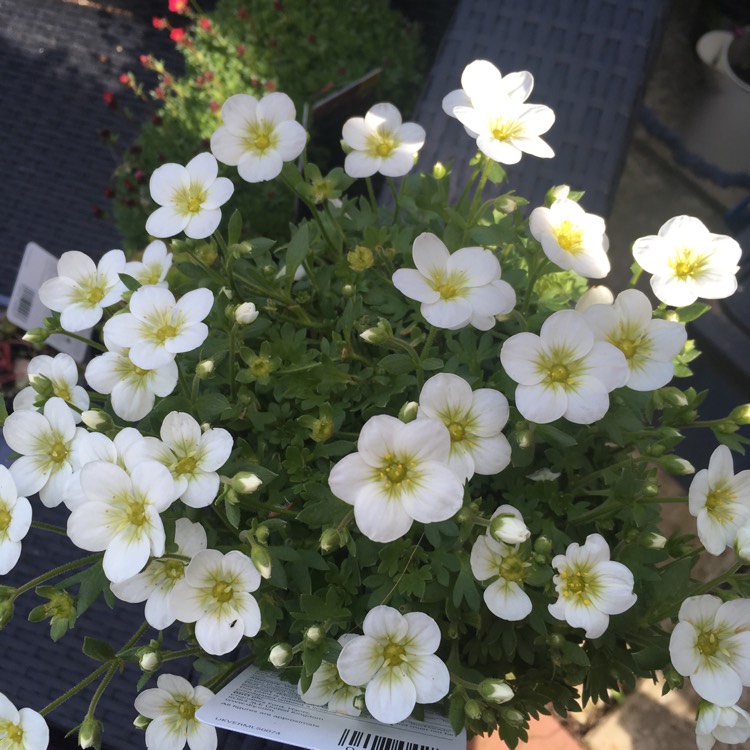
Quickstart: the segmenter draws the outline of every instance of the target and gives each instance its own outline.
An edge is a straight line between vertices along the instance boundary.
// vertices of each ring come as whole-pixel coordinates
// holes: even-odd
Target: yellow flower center
[[[202,184],[191,183],[188,188],[182,187],[175,190],[172,200],[177,211],[183,215],[189,215],[199,213],[203,204],[207,197],[207,192]]]
[[[453,422],[448,425],[448,428],[452,442],[457,442],[462,441],[465,437],[466,433],[464,425],[456,422]]]
[[[0,507],[0,536],[6,532],[9,528],[11,520],[11,515],[9,511],[4,507]]]
[[[463,296],[467,293],[466,284],[466,276],[463,272],[455,270],[447,275],[441,269],[436,271],[430,280],[431,287],[439,293],[442,299],[448,300]]]
[[[558,226],[553,228],[553,233],[557,242],[561,249],[573,255],[577,255],[584,251],[583,242],[583,230],[578,226],[568,220],[563,220]]]
[[[719,648],[720,643],[719,639],[713,631],[705,631],[700,634],[697,639],[696,644],[697,649],[705,656],[709,657],[715,655]]]
[[[573,570],[566,570],[560,573],[561,587],[560,594],[566,599],[573,599],[585,606],[591,606],[591,596],[596,594],[599,587],[598,577],[591,574],[591,572],[582,568],[577,568]]]
[[[243,145],[250,151],[261,155],[273,147],[278,140],[274,135],[274,125],[262,121],[249,124],[243,139]]]
[[[510,554],[503,558],[502,562],[499,567],[499,573],[501,577],[507,581],[521,582],[525,579],[526,573],[526,569],[530,566],[519,556],[514,554]]]
[[[689,278],[696,278],[700,276],[707,264],[708,258],[695,252],[689,248],[683,248],[676,251],[673,257],[669,262],[674,274],[679,280],[683,281]]]
[[[635,354],[637,350],[637,343],[630,339],[621,339],[617,344],[618,348],[622,351],[626,358],[632,359]]]
[[[69,450],[65,442],[61,439],[57,439],[51,446],[49,452],[49,457],[54,463],[61,464],[65,461],[69,454]]]
[[[211,591],[213,598],[220,603],[225,603],[229,601],[233,598],[233,588],[230,582],[223,581],[217,581],[214,585]]]
[[[194,719],[197,706],[187,699],[179,700],[177,711],[181,718],[188,721]]]
[[[184,577],[185,565],[183,562],[176,560],[166,560],[163,564],[164,575],[173,581],[177,581]]]
[[[192,474],[197,466],[197,459],[192,455],[181,458],[174,467],[174,472],[179,475],[186,474]]]
[[[402,463],[391,463],[386,468],[384,473],[390,483],[400,483],[407,477],[407,469]]]
[[[722,523],[732,522],[733,518],[732,512],[729,506],[735,501],[736,497],[725,484],[720,484],[709,489],[706,499],[706,510],[716,519]]]
[[[159,345],[163,345],[168,340],[175,337],[177,335],[178,331],[177,327],[170,323],[165,323],[153,331],[153,337]]]
[[[405,661],[405,649],[399,644],[391,642],[384,648],[383,655],[387,665],[393,667],[398,666]]]
[[[13,748],[14,745],[20,748],[24,747],[23,743],[24,733],[21,726],[8,721],[4,725],[0,723],[0,730],[5,730],[5,739],[10,741],[9,747]]]
[[[569,370],[565,365],[559,364],[555,364],[550,367],[548,373],[549,378],[552,382],[559,383],[563,383],[567,382],[570,376]]]
[[[138,279],[142,285],[154,285],[160,283],[163,267],[158,263],[153,263],[146,266]]]
[[[267,149],[270,144],[270,138],[265,134],[259,134],[255,140],[255,145],[256,149],[261,150]]]
[[[131,500],[127,504],[127,511],[126,516],[129,523],[134,526],[139,527],[143,526],[146,522],[145,504],[141,501]]]
[[[491,124],[490,128],[493,138],[499,141],[508,141],[512,139],[523,135],[524,131],[523,124],[517,121],[511,120],[496,119]]]
[[[88,306],[94,306],[99,304],[106,295],[107,291],[106,281],[99,280],[98,275],[93,274],[78,281],[78,287],[73,294],[73,300]]]
[[[67,402],[72,402],[72,396],[71,391],[67,383],[63,382],[53,382],[53,391],[56,396],[61,398]]]
[[[368,145],[370,154],[375,157],[385,158],[391,155],[391,154],[397,146],[398,142],[393,132],[384,128],[380,128],[375,132],[368,136]]]

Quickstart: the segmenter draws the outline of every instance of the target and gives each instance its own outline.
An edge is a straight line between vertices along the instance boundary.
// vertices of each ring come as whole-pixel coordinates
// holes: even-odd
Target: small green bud
[[[750,424],[750,404],[747,404],[736,407],[730,414],[728,418],[739,425],[745,425]]]
[[[524,715],[519,710],[507,708],[501,711],[501,717],[504,722],[515,727],[520,727],[524,726],[526,720]]]
[[[153,672],[159,669],[163,660],[158,645],[152,645],[156,642],[152,641],[150,645],[138,649],[137,653],[141,670],[145,672]]]
[[[272,562],[269,552],[265,547],[255,544],[251,548],[251,560],[260,574],[264,579],[268,579],[271,576]]]
[[[727,421],[721,423],[714,428],[717,433],[724,434],[731,434],[738,431],[740,426],[738,424]]]
[[[552,633],[547,639],[548,644],[551,648],[558,649],[562,647],[565,642],[565,638],[561,634],[557,633]]]
[[[211,359],[200,360],[196,366],[195,371],[196,376],[200,379],[207,379],[213,376],[215,369],[215,362]]]
[[[418,403],[413,401],[405,403],[401,408],[398,415],[399,418],[402,422],[407,423],[414,421],[416,419],[418,411]]]
[[[734,543],[734,549],[737,556],[739,558],[744,562],[750,561],[750,526],[743,526],[738,531]]]
[[[50,334],[48,330],[44,328],[32,328],[23,335],[22,339],[25,341],[36,346],[40,346],[44,344]]]
[[[505,680],[489,678],[482,681],[479,685],[479,694],[486,700],[495,703],[501,704],[511,700],[514,696],[514,692]]]
[[[680,689],[683,687],[684,679],[673,667],[669,667],[664,672],[665,687],[669,687],[671,689]]]
[[[133,724],[136,728],[141,730],[145,730],[152,720],[140,714],[134,719]]]
[[[307,645],[314,645],[316,646],[323,642],[326,636],[325,629],[318,625],[314,625],[305,630],[304,639]]]
[[[13,600],[8,598],[0,601],[0,631],[12,620],[14,613],[14,605]]]
[[[382,344],[392,340],[394,336],[392,328],[389,322],[385,319],[381,318],[376,326],[360,333],[360,337],[367,342],[373,344]]]
[[[36,392],[38,394],[45,399],[50,398],[55,395],[53,385],[49,378],[39,373],[30,373],[28,376],[29,383]]]
[[[660,395],[663,401],[668,404],[677,407],[683,407],[688,405],[688,401],[683,391],[675,387],[665,387],[660,390]]]
[[[372,267],[374,262],[374,257],[372,251],[367,246],[357,245],[352,251],[348,252],[346,258],[350,268],[356,272],[361,272]]]
[[[254,473],[245,471],[242,471],[235,474],[231,481],[231,489],[240,494],[251,494],[257,491],[262,484],[262,480]]]
[[[264,544],[267,542],[270,535],[270,529],[264,525],[260,525],[255,528],[254,532],[255,538],[259,543]]]
[[[552,541],[549,537],[545,536],[540,536],[535,540],[534,545],[534,551],[542,555],[548,555],[552,552],[553,546]]]
[[[690,462],[676,455],[670,455],[662,458],[660,461],[661,466],[670,473],[676,475],[687,475],[695,473],[695,469]]]
[[[342,288],[342,296],[345,298],[350,298],[354,296],[356,292],[356,290],[354,286],[350,284],[345,284]]]
[[[79,727],[78,740],[79,748],[94,748],[97,750],[101,750],[102,734],[103,727],[101,722],[97,720],[92,716],[87,716]]]
[[[338,549],[341,545],[341,537],[339,531],[334,528],[326,528],[321,534],[319,542],[319,546],[322,552],[326,553]]]
[[[653,480],[644,484],[642,492],[645,497],[655,497],[659,494],[660,490],[658,483]]]
[[[546,194],[545,199],[545,206],[548,207],[552,205],[556,200],[560,200],[568,198],[570,194],[570,187],[567,185],[560,185],[552,187]]]
[[[663,455],[667,450],[665,446],[659,443],[653,443],[647,447],[645,452],[650,456],[655,457],[659,457]]]
[[[353,705],[355,709],[361,711],[365,709],[365,700],[364,695],[360,693],[360,694],[355,697],[353,701]]]
[[[266,277],[272,279],[276,276],[277,270],[273,265],[268,264],[262,268],[262,274]]]
[[[332,417],[325,415],[321,415],[320,417],[314,420],[310,427],[310,436],[313,441],[318,442],[324,442],[332,436],[334,431],[334,425]]]
[[[481,718],[482,712],[482,706],[480,702],[474,699],[470,699],[465,705],[464,708],[464,712],[467,718],[471,720],[477,720]]]
[[[662,549],[665,547],[667,540],[664,536],[655,532],[650,532],[641,536],[641,544],[645,547],[651,549]]]
[[[292,646],[288,643],[278,643],[271,648],[268,659],[271,664],[278,669],[279,669],[285,666],[291,661],[293,654]]]
[[[114,423],[110,416],[104,411],[98,409],[84,410],[81,415],[82,422],[91,430],[95,432],[107,432],[114,429]]]
[[[447,170],[443,163],[438,161],[433,166],[432,173],[433,179],[440,180],[445,178],[447,174]]]

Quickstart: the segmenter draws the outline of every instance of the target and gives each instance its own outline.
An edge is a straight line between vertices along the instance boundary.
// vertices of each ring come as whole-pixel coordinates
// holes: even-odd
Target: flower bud
[[[313,625],[306,630],[304,635],[304,639],[307,645],[318,645],[324,641],[325,637],[325,631],[323,627],[317,625]]]
[[[14,613],[14,604],[12,599],[10,598],[0,601],[0,631],[12,620]]]
[[[357,709],[361,711],[365,709],[365,700],[364,695],[360,693],[360,694],[355,697],[353,701],[353,705],[355,709]]]
[[[481,718],[482,711],[482,707],[480,703],[476,699],[471,699],[465,704],[464,708],[464,712],[466,717],[471,720],[477,720]]]
[[[22,339],[25,341],[36,346],[40,346],[44,344],[50,334],[45,328],[32,328],[23,335]]]
[[[231,481],[231,487],[237,494],[250,494],[256,492],[262,484],[262,480],[254,473],[245,471],[242,471],[235,474]]]
[[[570,194],[570,186],[562,184],[564,185],[553,186],[546,194],[545,199],[545,206],[550,207],[556,200],[560,200],[568,198]]]
[[[341,547],[341,536],[338,530],[334,528],[326,528],[321,534],[319,542],[319,547],[322,552],[330,552]]]
[[[55,395],[52,383],[49,378],[39,373],[28,373],[28,379],[29,383],[36,392],[41,396],[45,398],[49,398]]]
[[[750,562],[750,526],[743,526],[738,531],[734,543],[734,549],[737,556],[744,562]]]
[[[552,541],[549,537],[545,536],[538,536],[534,543],[534,551],[539,554],[546,556],[551,554],[553,547]]]
[[[147,672],[153,672],[159,669],[162,663],[162,657],[157,645],[148,645],[150,646],[145,646],[138,650],[137,653],[139,660],[139,665],[142,671]]]
[[[151,723],[151,719],[139,714],[133,721],[133,725],[138,729],[144,730]]]
[[[418,411],[418,403],[413,401],[405,403],[401,408],[398,415],[399,418],[402,422],[407,423],[414,421],[416,419]]]
[[[736,407],[730,414],[728,418],[740,425],[750,424],[750,403]]]
[[[372,251],[367,246],[357,245],[352,251],[348,252],[346,258],[350,268],[356,272],[361,272],[368,269],[373,266],[374,258]]]
[[[280,643],[273,646],[270,651],[268,659],[271,664],[278,669],[284,667],[291,661],[293,654],[292,646],[287,643]]]
[[[234,318],[237,324],[242,325],[247,325],[255,321],[259,314],[254,303],[250,302],[246,302],[239,305],[234,312]]]
[[[533,472],[525,477],[530,480],[536,482],[543,481],[554,481],[562,475],[558,472],[555,472],[546,467],[544,467]]]
[[[515,727],[520,727],[524,726],[526,719],[524,715],[519,711],[515,709],[506,709],[501,712],[501,717],[504,722]]]
[[[196,366],[195,371],[196,376],[200,379],[206,379],[212,376],[215,370],[215,362],[211,359],[201,360]]]
[[[503,505],[493,514],[489,529],[491,537],[500,542],[511,545],[519,544],[527,540],[530,536],[530,532],[526,526],[520,513],[516,509],[509,505]]]
[[[266,543],[269,537],[270,533],[270,529],[265,525],[260,525],[255,528],[254,533],[255,538],[259,543],[264,544]]]
[[[482,681],[479,685],[479,693],[485,700],[496,703],[501,704],[510,700],[514,697],[514,693],[510,686],[504,680],[488,678]]]
[[[346,298],[350,298],[354,296],[356,290],[354,286],[350,284],[346,284],[342,286],[342,296]]]
[[[107,432],[114,429],[114,424],[110,416],[100,409],[84,410],[81,415],[82,422],[91,430],[95,432]]]
[[[644,535],[641,540],[644,547],[651,549],[662,549],[665,547],[667,540],[664,536],[655,532],[651,532]]]
[[[499,211],[503,213],[508,214],[512,213],[518,209],[518,203],[514,200],[512,196],[508,195],[503,198],[496,204]]]
[[[600,304],[612,305],[614,301],[614,296],[610,289],[603,285],[594,285],[589,288],[579,299],[575,306],[576,311],[582,312],[593,305]]]
[[[373,344],[383,344],[393,339],[393,331],[389,322],[385,319],[381,318],[376,326],[360,333],[360,337],[367,342]]]
[[[434,165],[432,171],[432,175],[436,180],[440,180],[444,178],[447,174],[447,170],[443,163],[438,161]]]
[[[91,716],[87,716],[79,727],[78,740],[79,748],[94,748],[97,750],[101,750],[102,732],[102,723]]]
[[[264,547],[256,544],[251,546],[251,560],[260,574],[264,579],[268,579],[271,575],[272,561],[268,550]]]
[[[674,475],[687,475],[695,473],[695,468],[687,460],[675,455],[670,455],[661,459],[660,463],[663,468]]]

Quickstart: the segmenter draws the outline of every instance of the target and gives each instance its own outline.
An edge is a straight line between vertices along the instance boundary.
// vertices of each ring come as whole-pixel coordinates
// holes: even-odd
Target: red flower
[[[141,54],[139,57],[139,61],[143,67],[149,69],[152,67],[153,63],[152,57],[149,55]]]
[[[220,106],[217,102],[212,100],[209,104],[209,109],[210,107],[211,111],[215,112],[219,111],[220,107]]]
[[[152,17],[152,23],[153,27],[157,29],[163,29],[167,28],[168,24],[167,20],[164,18]]]
[[[274,0],[274,4],[273,2],[274,7],[277,11],[281,12],[285,9],[284,8],[282,0]]]
[[[169,0],[169,10],[175,13],[182,14],[186,9],[188,3],[187,0]]]
[[[170,32],[170,39],[177,44],[184,42],[186,37],[186,33],[184,28],[173,28]]]
[[[240,57],[244,56],[246,49],[244,45],[240,44],[239,46],[238,44],[235,50],[236,54]]]
[[[126,73],[124,73],[119,76],[119,80],[122,85],[126,86],[130,85],[130,76]]]
[[[198,24],[205,30],[209,30],[211,27],[211,23],[209,19],[205,18],[200,18]]]
[[[270,80],[265,82],[264,87],[267,91],[271,92],[276,91],[277,87],[275,82]]]
[[[114,94],[110,91],[105,91],[102,95],[102,99],[108,107],[112,109],[116,109],[118,105]]]
[[[237,12],[238,16],[242,19],[245,19],[247,16],[247,12],[246,8],[242,7],[240,8],[239,8]]]
[[[210,82],[214,80],[214,75],[212,71],[206,71],[204,75],[204,79],[206,82]]]
[[[136,180],[139,184],[141,184],[145,181],[147,176],[146,173],[142,170],[136,170],[133,175]]]

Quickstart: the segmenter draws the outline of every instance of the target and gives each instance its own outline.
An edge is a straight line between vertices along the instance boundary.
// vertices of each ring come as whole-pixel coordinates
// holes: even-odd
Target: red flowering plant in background
[[[140,56],[141,71],[123,71],[120,82],[136,96],[155,105],[137,140],[141,152],[132,154],[123,143],[122,160],[114,171],[112,212],[125,249],[138,252],[148,244],[144,228],[149,203],[147,185],[139,181],[134,173],[149,174],[164,162],[187,163],[196,153],[196,145],[207,139],[221,122],[221,103],[235,93],[249,94],[259,99],[270,92],[286,91],[298,110],[376,68],[383,68],[378,94],[406,108],[418,90],[423,55],[414,28],[384,0],[369,0],[342,7],[338,0],[270,2],[266,0],[218,0],[214,12],[204,14],[187,0],[164,0],[164,15],[152,18],[153,27],[167,32],[184,59],[184,74],[177,76],[147,49]],[[293,207],[286,196],[257,189],[252,197],[241,185],[234,199],[259,232],[286,225]],[[105,100],[110,108],[118,106],[113,94]],[[351,34],[353,28],[369,29],[366,35]],[[319,164],[325,158],[314,153]],[[325,52],[336,49],[335,56]]]

